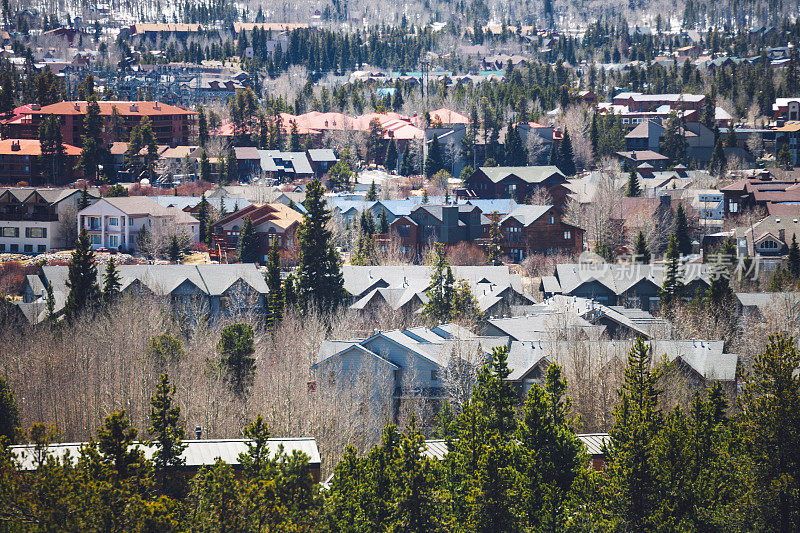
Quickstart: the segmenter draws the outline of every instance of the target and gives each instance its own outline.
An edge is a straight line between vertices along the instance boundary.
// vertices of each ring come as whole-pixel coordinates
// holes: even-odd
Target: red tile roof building
[[[27,139],[6,139],[0,141],[0,183],[14,184],[20,182],[27,182],[30,186],[46,184],[40,163],[41,149],[39,140]],[[65,159],[63,163],[63,168],[55,183],[49,185],[60,185],[70,182],[80,176],[76,168],[81,152],[80,148],[68,144],[64,144]]]
[[[130,134],[130,130],[141,122],[142,118],[150,117],[157,144],[173,146],[188,144],[196,136],[196,123],[197,113],[181,107],[155,102],[115,101],[98,101],[103,122],[103,139],[109,144],[118,141],[128,141]],[[88,105],[86,101],[65,101],[43,107],[33,104],[22,106],[14,110],[14,116],[2,122],[8,138],[37,139],[39,124],[51,113],[61,120],[63,141],[67,144],[82,146],[83,124]],[[115,113],[119,117],[117,125],[112,124],[112,117]]]

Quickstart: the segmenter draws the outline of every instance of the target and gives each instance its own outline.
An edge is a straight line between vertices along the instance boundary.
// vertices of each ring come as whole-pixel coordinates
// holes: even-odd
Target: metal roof
[[[239,454],[247,452],[247,443],[252,441],[245,439],[206,439],[204,440],[185,440],[186,447],[182,453],[186,467],[198,467],[212,465],[218,458],[231,465],[239,465]],[[290,455],[294,452],[302,452],[308,457],[310,465],[321,465],[321,459],[316,440],[312,437],[302,437],[298,438],[268,439],[268,447],[271,454],[276,454],[282,445],[284,452]],[[76,462],[80,454],[80,449],[88,443],[82,442],[58,443],[49,445],[47,449],[48,455],[61,459],[68,453],[72,462]],[[34,454],[35,445],[17,445],[10,448],[20,461],[20,470],[27,471],[35,470],[36,466]],[[140,442],[135,444],[143,451],[147,459],[152,459],[156,448],[153,444],[149,446]]]

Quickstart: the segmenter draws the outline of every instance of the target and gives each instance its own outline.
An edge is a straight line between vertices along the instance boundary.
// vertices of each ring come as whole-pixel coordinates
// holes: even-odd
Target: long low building
[[[120,278],[120,290],[122,294],[139,294],[169,298],[174,309],[189,313],[215,316],[232,315],[251,312],[260,313],[264,311],[268,289],[263,276],[253,264],[203,264],[199,265],[121,265],[117,267]],[[46,286],[52,285],[56,313],[62,310],[69,292],[67,285],[68,266],[44,266],[38,275],[28,275],[22,287],[23,302],[18,303],[23,314],[33,323],[41,321],[46,315]],[[98,267],[98,285],[103,285],[104,268]]]
[[[410,313],[417,312],[429,300],[426,291],[430,284],[431,266],[356,266],[346,265],[342,268],[344,281],[344,287],[352,297],[351,309],[367,312],[385,309]],[[520,275],[511,273],[507,266],[452,266],[453,274],[456,280],[466,280],[477,300],[481,312],[488,316],[499,316],[507,313],[511,306],[533,304],[532,300],[524,294]]]
[[[237,469],[240,465],[239,455],[248,452],[249,439],[202,439],[182,441],[186,446],[181,455],[186,464],[180,470],[193,476],[201,467],[212,466],[218,458]],[[309,468],[315,483],[320,481],[321,457],[315,439],[310,437],[302,438],[270,438],[267,445],[271,456],[275,456],[281,447],[289,457],[295,453],[302,453],[308,458]],[[11,451],[19,462],[19,470],[28,472],[38,470],[40,454],[33,444],[11,446]],[[73,464],[77,462],[83,448],[89,444],[84,442],[56,443],[46,446],[46,456],[62,461],[68,454]],[[138,441],[132,447],[140,447],[146,459],[152,460],[157,446]]]

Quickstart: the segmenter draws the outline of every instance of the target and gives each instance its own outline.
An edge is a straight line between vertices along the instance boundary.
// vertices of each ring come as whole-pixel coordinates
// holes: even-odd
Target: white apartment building
[[[90,237],[93,249],[114,249],[132,252],[138,250],[137,242],[139,233],[144,226],[151,235],[165,235],[185,231],[192,241],[196,242],[199,237],[199,221],[189,214],[174,207],[164,207],[149,197],[141,196],[121,197],[103,198],[78,213],[78,231],[85,228]]]
[[[65,230],[74,226],[82,191],[78,189],[66,189],[16,187],[12,188],[0,188],[0,253],[16,253],[35,254],[48,252],[54,249],[67,247],[68,243]],[[86,192],[92,202],[99,196],[95,190]]]

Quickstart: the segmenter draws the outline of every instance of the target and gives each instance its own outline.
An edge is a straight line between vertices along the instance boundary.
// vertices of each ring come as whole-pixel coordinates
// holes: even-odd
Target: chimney
[[[18,140],[14,140],[13,142],[12,140],[11,149],[13,151],[20,151],[20,141]]]
[[[136,103],[132,103],[130,106],[130,112],[138,112],[138,106]]]
[[[74,103],[74,108],[76,111],[80,111],[80,104],[77,102]]]
[[[784,243],[786,243],[785,231],[786,230],[782,228],[780,229],[779,230],[779,239]]]
[[[160,110],[160,106],[158,101],[154,102],[154,109],[156,110]]]
[[[197,440],[200,440],[202,437],[202,430],[201,426],[197,425],[195,428],[195,435]]]

